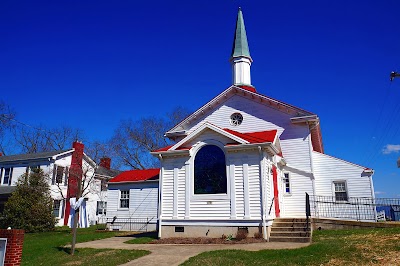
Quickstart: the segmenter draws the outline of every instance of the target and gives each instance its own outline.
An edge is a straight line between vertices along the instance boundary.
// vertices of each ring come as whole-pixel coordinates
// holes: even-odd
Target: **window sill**
[[[221,200],[229,200],[230,198],[228,194],[194,194],[196,195],[192,195],[190,199],[192,200],[190,201],[200,201]]]
[[[292,193],[284,193],[283,196],[286,197],[291,197],[292,195]]]

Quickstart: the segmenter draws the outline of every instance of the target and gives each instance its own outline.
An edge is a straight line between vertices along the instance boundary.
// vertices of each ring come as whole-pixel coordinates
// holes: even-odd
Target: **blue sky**
[[[15,1],[2,0],[0,6],[0,97],[17,111],[18,119],[29,124],[42,124],[50,126],[69,125],[83,129],[89,139],[108,139],[121,119],[136,118],[149,115],[160,116],[177,106],[182,106],[194,110],[231,85],[231,70],[229,60],[238,5],[242,7],[252,56],[254,60],[252,67],[252,82],[259,92],[318,114],[320,118],[326,153],[347,160],[376,169],[374,177],[375,189],[381,197],[400,196],[400,170],[396,166],[400,146],[400,78],[389,83],[389,73],[393,70],[400,71],[400,33],[399,20],[400,2],[395,0],[339,1],[195,1]]]

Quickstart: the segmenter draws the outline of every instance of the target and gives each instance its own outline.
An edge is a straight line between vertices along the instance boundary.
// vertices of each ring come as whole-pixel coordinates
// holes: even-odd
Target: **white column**
[[[173,175],[173,189],[174,193],[173,198],[173,219],[177,219],[178,200],[178,169],[175,165]]]
[[[189,219],[190,217],[190,193],[191,189],[190,174],[190,160],[188,160],[185,164],[185,185],[186,189],[185,194],[185,219]]]
[[[230,161],[229,170],[230,185],[231,193],[231,203],[230,201],[231,207],[231,219],[236,219],[236,200],[235,181],[235,167],[232,161]]]
[[[248,169],[248,165],[249,164],[245,163],[243,165],[243,172],[244,190],[244,218],[246,219],[250,219],[250,212],[249,193],[249,188]]]

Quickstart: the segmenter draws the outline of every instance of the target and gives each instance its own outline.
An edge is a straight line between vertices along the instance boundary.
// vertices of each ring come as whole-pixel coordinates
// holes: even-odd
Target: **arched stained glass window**
[[[225,155],[223,151],[218,147],[214,145],[206,145],[199,150],[196,155],[194,162],[194,194],[218,194],[227,193],[227,185],[226,168]]]

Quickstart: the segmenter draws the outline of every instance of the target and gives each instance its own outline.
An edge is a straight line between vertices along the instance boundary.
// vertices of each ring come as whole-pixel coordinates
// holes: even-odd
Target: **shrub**
[[[254,233],[254,238],[259,239],[263,238],[263,236],[262,232],[259,231]]]
[[[248,228],[246,227],[242,227],[244,228],[239,227],[235,238],[237,239],[235,240],[239,240],[239,241],[247,238],[248,234]]]
[[[23,229],[28,232],[32,232],[47,231],[55,228],[56,218],[53,215],[53,201],[51,197],[47,177],[41,169],[37,171],[33,171],[28,175],[26,174],[21,177],[17,184],[17,187],[5,204],[2,222],[2,227],[5,228],[9,227],[17,229]]]

